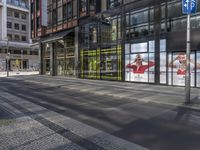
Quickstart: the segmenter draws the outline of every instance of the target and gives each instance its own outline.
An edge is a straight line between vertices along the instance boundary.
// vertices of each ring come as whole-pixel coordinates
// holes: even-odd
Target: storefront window
[[[126,60],[125,61],[125,73],[126,81],[145,82],[149,82],[154,83],[155,81],[155,55],[154,51],[155,47],[153,44],[154,44],[154,41],[150,41],[148,42],[139,43],[129,44],[132,46],[128,46],[128,44],[125,45],[126,50],[125,51],[126,55],[125,56]]]
[[[99,71],[100,73],[100,68],[99,49],[98,51],[96,50],[82,50],[81,53],[81,77],[84,78],[91,78],[98,79],[100,78]]]
[[[196,68],[197,68],[196,73],[197,73],[196,76],[196,86],[199,87],[200,87],[200,51],[198,51],[197,54],[196,59],[197,57]]]
[[[171,58],[173,58],[171,62],[169,62],[169,67],[173,68],[172,69],[173,85],[185,86],[183,85],[185,85],[185,81],[186,65],[186,56],[185,52],[182,52],[178,53],[173,53],[173,57]],[[190,55],[191,59],[190,66],[191,71],[190,69],[191,77],[191,86],[194,86],[195,72],[195,66],[194,61],[195,63],[195,57],[194,53]]]
[[[94,50],[82,50],[81,53],[81,77],[84,78],[104,79],[115,80],[121,80],[121,47],[119,46],[117,47],[105,48]]]
[[[121,78],[121,70],[120,66],[122,65],[120,65],[121,59],[121,49],[119,46],[118,48],[114,47],[113,48],[101,49],[101,78],[104,79],[109,79],[120,80]]]

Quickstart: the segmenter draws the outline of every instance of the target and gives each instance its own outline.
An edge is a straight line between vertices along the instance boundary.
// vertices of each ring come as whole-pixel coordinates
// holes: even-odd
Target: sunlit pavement
[[[9,76],[14,76],[27,75],[36,75],[40,73],[37,71],[22,71],[24,72],[20,71],[9,71]],[[0,77],[7,77],[7,72],[0,72]]]
[[[1,117],[0,126],[0,149],[80,149],[86,149],[95,150],[101,149],[114,150],[123,149],[138,150],[142,149],[163,150],[198,150],[200,146],[200,114],[198,110],[198,105],[199,89],[192,89],[192,96],[194,109],[184,108],[184,89],[180,87],[174,87],[158,86],[142,84],[135,84],[104,81],[86,80],[71,78],[44,76],[34,75],[32,76],[21,76],[6,78],[0,78],[0,107]]]

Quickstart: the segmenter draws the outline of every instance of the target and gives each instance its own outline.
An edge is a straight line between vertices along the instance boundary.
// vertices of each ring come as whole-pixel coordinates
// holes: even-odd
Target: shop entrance
[[[43,64],[44,68],[44,74],[50,74],[50,59],[45,59],[44,62],[44,66]]]

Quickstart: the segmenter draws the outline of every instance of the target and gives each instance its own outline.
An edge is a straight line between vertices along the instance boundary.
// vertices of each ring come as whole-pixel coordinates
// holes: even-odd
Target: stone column
[[[75,75],[78,79],[79,75],[80,69],[79,71],[80,67],[79,69],[79,27],[75,27],[75,37],[74,35],[75,40],[74,45],[75,43],[75,61],[74,59],[75,63]]]

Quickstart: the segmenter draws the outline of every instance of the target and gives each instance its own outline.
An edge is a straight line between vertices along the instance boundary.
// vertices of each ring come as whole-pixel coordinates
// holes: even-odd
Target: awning
[[[58,33],[51,34],[48,36],[41,39],[41,41],[42,43],[53,42],[61,39],[69,34],[69,33],[74,32],[74,29],[69,30],[63,31],[62,31]]]

